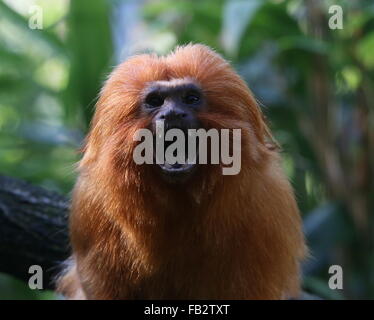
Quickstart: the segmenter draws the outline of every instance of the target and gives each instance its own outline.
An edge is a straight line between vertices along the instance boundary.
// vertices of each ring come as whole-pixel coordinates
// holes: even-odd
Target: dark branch
[[[58,266],[69,254],[67,224],[68,203],[67,199],[55,193],[13,178],[0,176],[0,272],[7,273],[27,282],[30,277],[28,270],[31,265],[39,265],[43,268],[44,282],[44,288],[53,288],[53,278],[58,271]]]

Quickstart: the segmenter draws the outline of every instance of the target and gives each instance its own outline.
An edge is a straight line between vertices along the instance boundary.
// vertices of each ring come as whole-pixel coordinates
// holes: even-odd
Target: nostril
[[[174,110],[170,110],[160,113],[157,118],[161,120],[170,121],[179,120],[183,119],[185,122],[189,116],[190,115],[186,112],[185,112],[178,110],[172,109]]]

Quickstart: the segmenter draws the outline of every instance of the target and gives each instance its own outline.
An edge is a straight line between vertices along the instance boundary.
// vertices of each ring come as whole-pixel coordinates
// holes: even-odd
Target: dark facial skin
[[[170,129],[181,129],[185,134],[185,139],[187,139],[187,129],[197,129],[201,127],[196,114],[204,108],[204,99],[202,91],[192,80],[177,80],[169,81],[160,81],[152,83],[145,92],[144,98],[142,106],[142,111],[148,114],[152,115],[152,131],[156,132],[156,121],[164,121],[165,134]],[[196,169],[197,164],[175,164],[171,165],[166,163],[157,165],[160,172],[167,181],[173,183],[180,183],[186,181]],[[165,142],[165,148],[172,143]]]

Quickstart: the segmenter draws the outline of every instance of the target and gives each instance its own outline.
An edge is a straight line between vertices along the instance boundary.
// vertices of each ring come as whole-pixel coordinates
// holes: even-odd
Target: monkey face
[[[143,99],[141,106],[142,112],[151,117],[151,124],[150,126],[155,138],[154,145],[157,144],[156,139],[158,134],[157,129],[158,124],[162,124],[163,128],[162,134],[167,135],[168,131],[174,129],[179,129],[183,134],[184,138],[182,142],[184,145],[184,161],[172,163],[169,163],[165,156],[165,152],[170,145],[176,142],[176,138],[172,141],[165,141],[162,150],[164,161],[157,164],[157,169],[161,174],[163,178],[172,183],[178,183],[187,180],[195,171],[197,166],[198,150],[197,144],[191,154],[193,154],[195,160],[192,164],[187,161],[189,148],[188,139],[190,129],[198,129],[202,128],[201,123],[198,118],[198,113],[204,110],[205,106],[204,96],[202,91],[198,84],[191,78],[185,78],[183,79],[173,79],[169,81],[155,81],[150,83],[144,90]],[[156,164],[157,154],[154,150],[154,159]]]
[[[194,182],[197,189],[202,179],[216,181],[214,175],[219,174],[221,163],[214,163],[208,159],[207,164],[202,163],[203,154],[197,145],[195,162],[179,163],[156,163],[140,165],[133,159],[134,151],[139,145],[139,140],[135,140],[136,133],[143,129],[151,130],[155,139],[158,122],[163,122],[166,133],[172,129],[180,129],[186,136],[189,129],[219,130],[226,129],[240,129],[242,133],[241,140],[242,161],[248,166],[261,165],[261,154],[265,152],[265,139],[268,135],[260,109],[245,83],[222,57],[203,45],[189,45],[177,49],[172,53],[163,57],[145,54],[132,57],[117,67],[111,74],[101,92],[94,117],[84,150],[85,154],[80,164],[81,169],[97,168],[103,172],[110,173],[127,183],[141,185],[144,179],[153,179],[154,172],[158,172],[165,179],[159,179],[159,175],[153,180],[155,185],[164,180],[178,183],[188,181]],[[173,141],[165,141],[163,153]],[[207,148],[208,158],[210,148]],[[157,153],[153,157],[157,159]],[[188,151],[188,146],[184,149]]]

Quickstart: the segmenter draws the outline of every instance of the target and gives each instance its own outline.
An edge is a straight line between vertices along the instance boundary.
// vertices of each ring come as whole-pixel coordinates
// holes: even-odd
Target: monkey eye
[[[195,104],[199,102],[200,100],[200,99],[199,95],[192,93],[191,94],[187,94],[184,98],[183,96],[183,102],[187,104]]]
[[[163,105],[164,103],[164,99],[161,95],[157,94],[151,94],[146,97],[146,101],[145,102],[150,106],[155,107],[159,107]]]

